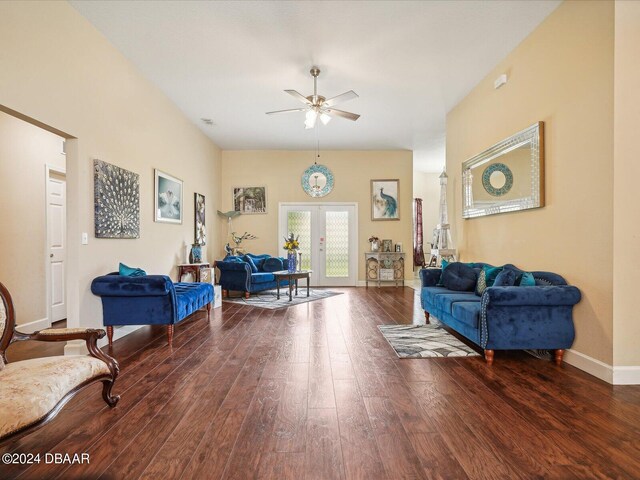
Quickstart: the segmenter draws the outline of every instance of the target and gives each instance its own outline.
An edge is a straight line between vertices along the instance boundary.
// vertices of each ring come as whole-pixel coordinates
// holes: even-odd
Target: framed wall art
[[[381,179],[379,180],[371,180],[371,199],[372,203],[371,208],[372,221],[393,220],[400,220],[399,203],[399,179]]]
[[[194,239],[195,243],[202,245],[206,245],[206,235],[205,212],[205,196],[198,193],[194,193]]]
[[[182,224],[183,215],[183,182],[179,179],[163,172],[155,168],[155,199],[154,203],[155,211],[154,219],[156,222]]]
[[[266,186],[257,186],[255,187],[233,187],[233,200],[234,210],[242,213],[243,214],[267,214],[267,205]]]
[[[96,238],[133,239],[140,237],[139,177],[140,175],[94,158],[94,225]]]

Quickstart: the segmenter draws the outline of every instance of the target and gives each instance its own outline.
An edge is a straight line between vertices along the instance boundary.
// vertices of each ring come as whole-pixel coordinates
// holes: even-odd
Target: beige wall
[[[314,161],[314,153],[309,151],[222,151],[221,211],[232,210],[232,187],[237,186],[267,186],[268,213],[264,215],[242,215],[233,219],[233,230],[240,232],[249,231],[260,238],[246,242],[247,250],[255,253],[284,254],[277,234],[279,202],[358,202],[358,244],[359,256],[358,279],[364,280],[364,266],[363,253],[369,249],[368,238],[372,235],[402,243],[407,256],[406,278],[411,278],[412,220],[412,151],[331,151],[321,152],[321,163],[327,166],[334,174],[334,190],[323,199],[313,199],[303,191],[300,183],[302,174]],[[391,179],[400,178],[400,221],[371,221],[370,179]],[[227,243],[226,219],[219,222],[220,245]]]
[[[559,273],[582,291],[583,299],[573,312],[577,333],[573,349],[608,364],[613,360],[612,282],[613,136],[613,72],[614,6],[612,2],[564,2],[456,106],[447,116],[447,171],[450,176],[450,218],[454,228],[453,234],[464,260],[486,261],[494,264],[513,263],[526,270],[548,270]],[[488,147],[537,121],[545,121],[546,165],[546,207],[539,209],[462,221],[461,163]],[[508,73],[508,84],[495,91],[492,83],[500,73]]]
[[[429,244],[433,238],[433,231],[439,220],[440,179],[439,179],[440,173],[436,173],[413,171],[413,194],[414,198],[422,198],[423,202],[423,227],[425,248],[425,255],[428,255]]]
[[[0,280],[10,291],[18,314],[17,320],[19,325],[45,319],[47,315],[46,296],[45,266],[48,259],[45,252],[46,244],[45,198],[46,178],[45,165],[49,165],[65,169],[65,159],[62,138],[4,113],[0,111],[0,176],[2,180],[2,201],[0,205]]]
[[[218,236],[215,214],[219,194],[220,150],[201,132],[154,86],[149,82],[88,22],[65,2],[0,2],[0,104],[58,129],[78,139],[69,142],[67,159],[69,255],[68,259],[69,325],[101,326],[101,303],[89,290],[91,280],[96,276],[115,270],[119,261],[144,268],[150,273],[175,275],[175,266],[182,258],[182,243],[193,241],[193,191],[206,195],[209,257],[219,250],[216,244]],[[93,234],[93,188],[92,159],[96,157],[140,174],[141,239],[129,240],[94,239]],[[184,221],[182,225],[153,223],[153,189],[154,167],[184,180]],[[81,232],[89,232],[89,246],[80,246]]]
[[[636,299],[638,271],[640,264],[640,190],[637,185],[640,178],[640,164],[638,152],[638,130],[640,123],[640,63],[638,57],[640,42],[640,2],[615,2],[615,111],[614,124],[615,128],[614,141],[614,225],[613,276],[614,293],[613,300],[614,366],[640,366],[640,324]]]

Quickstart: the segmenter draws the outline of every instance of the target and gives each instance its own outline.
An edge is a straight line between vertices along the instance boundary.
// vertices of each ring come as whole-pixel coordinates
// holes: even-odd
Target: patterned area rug
[[[262,291],[263,292],[252,293],[249,299],[245,299],[244,296],[238,297],[223,298],[223,302],[239,304],[268,309],[276,309],[285,308],[305,303],[323,299],[342,294],[341,292],[335,292],[328,290],[310,288],[310,297],[306,297],[306,287],[298,289],[298,295],[293,294],[292,301],[289,301],[288,292],[288,288],[281,288],[280,293],[280,298],[278,301],[275,289]]]
[[[479,354],[449,333],[437,323],[423,325],[379,325],[378,327],[385,338],[392,347],[399,358],[422,358],[445,357],[456,357],[479,356]]]

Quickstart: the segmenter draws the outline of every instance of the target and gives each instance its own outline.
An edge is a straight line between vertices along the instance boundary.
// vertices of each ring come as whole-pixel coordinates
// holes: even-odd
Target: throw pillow
[[[476,295],[481,296],[486,288],[493,285],[499,273],[503,271],[503,267],[490,267],[485,265],[480,273],[476,287],[475,291]]]
[[[514,270],[504,268],[496,277],[493,286],[514,286],[516,283],[516,274]]]
[[[523,272],[523,273],[520,280],[518,284],[520,286],[535,286],[536,282],[534,277],[532,273],[528,272]]]
[[[476,283],[477,278],[476,273],[471,267],[463,263],[458,262],[454,262],[447,265],[441,276],[442,282],[445,287],[451,290],[458,291],[472,291]]]
[[[252,273],[258,273],[259,270],[258,269],[253,260],[250,256],[246,255],[244,255],[242,259],[243,259],[244,262],[248,263],[251,269]]]
[[[124,276],[135,277],[146,276],[146,272],[140,268],[136,268],[130,267],[122,263],[119,263],[119,275]]]

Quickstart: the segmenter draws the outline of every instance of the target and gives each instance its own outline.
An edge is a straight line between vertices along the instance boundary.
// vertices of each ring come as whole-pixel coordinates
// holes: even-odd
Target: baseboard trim
[[[81,340],[79,341],[70,341],[65,345],[64,354],[67,355],[85,355],[89,353],[86,347],[86,342]],[[114,341],[127,335],[145,326],[146,325],[129,325],[125,326],[114,327],[114,332],[113,339]],[[108,340],[106,336],[103,338],[98,340],[97,345],[101,348],[108,344]]]
[[[16,329],[21,332],[30,333],[51,327],[51,323],[49,321],[48,317],[42,319],[34,321],[19,325],[16,325]]]
[[[600,361],[577,351],[570,349],[565,352],[564,358],[567,363],[588,373],[604,381],[613,385],[640,385],[640,366],[613,366]]]

